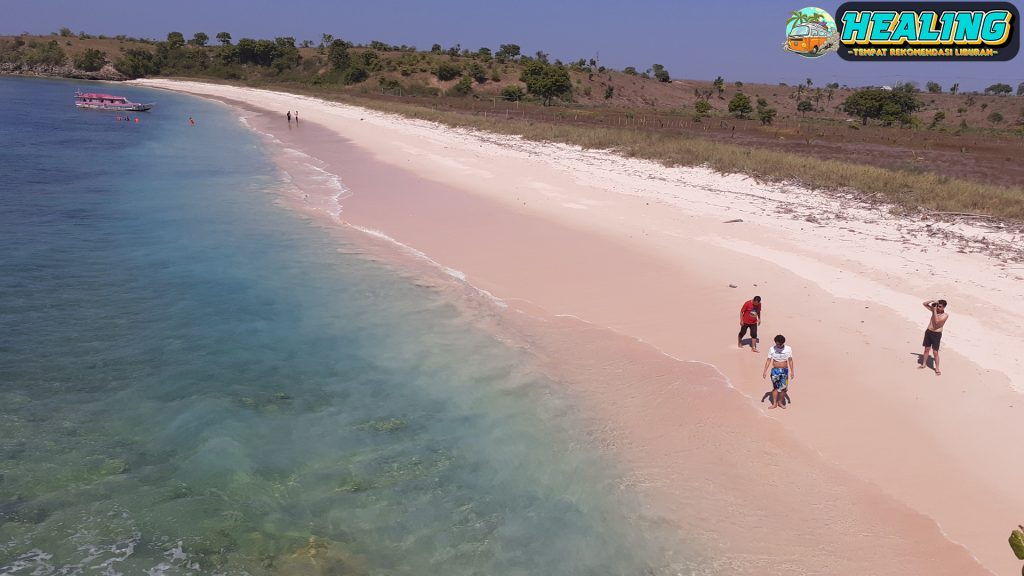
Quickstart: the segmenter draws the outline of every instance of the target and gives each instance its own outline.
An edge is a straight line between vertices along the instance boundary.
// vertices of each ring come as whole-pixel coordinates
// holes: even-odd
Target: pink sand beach
[[[699,540],[720,574],[948,574],[1015,574],[1021,569],[1005,539],[1024,518],[1024,378],[1014,353],[1024,347],[1024,234],[975,222],[901,216],[842,194],[815,192],[794,185],[761,183],[742,175],[721,175],[700,167],[668,167],[615,154],[448,127],[286,93],[181,81],[145,80],[138,83],[225,101],[265,140],[293,187],[280,202],[363,247],[368,255],[405,268],[461,305],[475,307],[510,344],[528,349],[577,402],[595,445],[623,463],[622,488],[641,494],[647,513],[664,520],[664,527]],[[788,409],[770,410],[761,397],[772,386],[761,377],[765,350],[778,332],[793,346],[796,368]],[[920,302],[940,298],[950,301],[941,354],[942,375],[916,367],[928,314]],[[762,296],[761,354],[735,345],[740,306],[755,295]],[[286,110],[301,111],[301,125],[284,121]]]

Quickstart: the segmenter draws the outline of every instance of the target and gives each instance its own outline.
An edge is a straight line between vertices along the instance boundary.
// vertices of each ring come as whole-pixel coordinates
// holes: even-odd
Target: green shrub
[[[106,56],[104,52],[94,49],[88,49],[74,58],[74,66],[78,69],[90,72],[98,71],[106,64]]]
[[[448,91],[448,95],[453,96],[468,96],[473,92],[472,85],[472,79],[467,76],[462,78]]]
[[[462,74],[461,68],[456,64],[448,62],[442,62],[437,67],[434,73],[439,80],[446,81],[454,79],[458,77]]]
[[[742,93],[737,93],[730,101],[728,105],[728,111],[732,114],[739,118],[747,118],[753,109],[749,97]]]
[[[509,86],[503,89],[501,93],[502,98],[507,101],[520,101],[524,97],[525,93],[522,87],[517,85]]]
[[[114,63],[115,69],[122,74],[130,78],[139,78],[149,75],[156,74],[159,70],[152,53],[143,49],[126,49],[120,59]]]
[[[30,42],[25,53],[25,63],[31,66],[36,65],[62,65],[66,62],[66,57],[65,53],[56,40],[52,40],[46,43]]]
[[[481,64],[477,62],[473,62],[470,66],[468,70],[469,76],[479,84],[485,83],[488,79],[486,71]]]

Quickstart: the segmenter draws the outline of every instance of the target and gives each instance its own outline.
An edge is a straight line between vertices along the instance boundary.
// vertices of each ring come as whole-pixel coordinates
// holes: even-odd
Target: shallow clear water
[[[644,574],[661,570],[644,525],[621,494],[616,470],[586,448],[574,432],[572,413],[522,352],[509,349],[440,297],[393,270],[351,254],[321,230],[273,204],[282,182],[257,140],[224,105],[143,88],[0,77],[0,295],[0,574]],[[116,113],[74,110],[71,96],[77,86],[158,103],[137,122],[115,122]]]

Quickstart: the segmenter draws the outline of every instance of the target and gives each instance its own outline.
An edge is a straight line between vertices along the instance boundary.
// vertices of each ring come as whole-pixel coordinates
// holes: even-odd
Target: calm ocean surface
[[[647,526],[621,494],[619,474],[574,435],[572,413],[525,356],[476,328],[454,306],[391,269],[345,252],[323,231],[273,204],[282,180],[254,135],[223,105],[174,94],[127,86],[0,77],[0,441],[0,574],[297,574],[580,575],[661,573],[669,565]],[[110,92],[158,104],[137,123],[115,121],[116,113],[75,110],[71,99],[76,88]]]

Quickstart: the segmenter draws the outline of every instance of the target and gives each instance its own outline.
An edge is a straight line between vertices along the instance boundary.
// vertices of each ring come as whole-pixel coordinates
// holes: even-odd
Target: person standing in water
[[[291,115],[291,111],[287,111],[286,114],[287,120],[290,125],[292,117]]]
[[[944,325],[948,319],[948,315],[945,311],[947,302],[941,299],[939,300],[931,300],[923,302],[923,306],[931,311],[931,317],[925,332],[923,342],[924,350],[918,368],[926,368],[930,351],[934,356],[934,368],[936,376],[941,375],[939,356],[939,352],[940,342]]]

